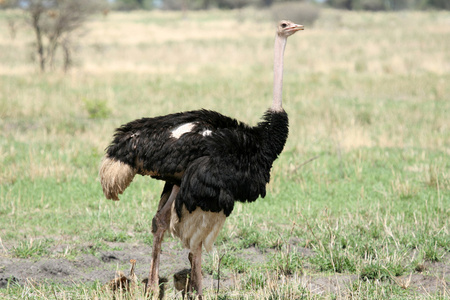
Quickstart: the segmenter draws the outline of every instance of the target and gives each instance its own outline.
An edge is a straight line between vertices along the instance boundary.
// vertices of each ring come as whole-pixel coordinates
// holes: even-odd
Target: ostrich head
[[[305,26],[296,24],[291,21],[287,20],[283,20],[279,22],[277,28],[277,33],[279,36],[287,38],[289,36],[300,30],[304,30],[304,27]]]

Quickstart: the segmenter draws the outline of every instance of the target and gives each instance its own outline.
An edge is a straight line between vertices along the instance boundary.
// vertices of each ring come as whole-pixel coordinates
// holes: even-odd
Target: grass
[[[411,274],[449,283],[448,273],[439,273],[439,268],[448,268],[450,252],[449,224],[450,214],[450,100],[449,12],[364,13],[324,11],[314,26],[291,38],[286,51],[284,101],[290,120],[290,135],[285,150],[274,165],[267,196],[253,204],[237,204],[220,235],[214,251],[204,257],[204,273],[217,277],[219,261],[221,278],[236,278],[233,287],[216,295],[214,290],[205,290],[207,298],[272,299],[360,298],[432,298],[443,299],[449,296],[448,286],[425,291],[405,283]],[[99,162],[115,128],[132,119],[203,107],[219,111],[254,125],[269,104],[271,96],[273,27],[264,11],[242,10],[238,21],[234,12],[191,12],[185,20],[178,13],[160,12],[112,13],[106,18],[98,16],[86,24],[86,33],[81,39],[75,68],[65,76],[58,72],[39,74],[36,65],[27,59],[33,32],[22,26],[13,41],[9,35],[0,36],[0,180],[0,219],[1,255],[7,258],[40,259],[59,256],[73,260],[86,253],[97,254],[111,243],[152,244],[150,227],[163,183],[138,177],[117,204],[104,199],[97,176]],[[31,283],[24,286],[10,285],[0,291],[0,297],[39,299],[57,297],[64,298],[109,299],[101,290],[101,283],[69,286],[47,282]],[[338,289],[322,290],[319,286],[330,286],[330,282],[339,282]],[[6,26],[5,16],[15,12],[1,11],[0,26]],[[58,244],[67,248],[63,253],[52,251]]]

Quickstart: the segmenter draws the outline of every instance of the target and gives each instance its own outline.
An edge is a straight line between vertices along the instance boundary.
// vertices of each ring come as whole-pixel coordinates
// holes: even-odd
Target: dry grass
[[[0,73],[6,76],[3,89],[4,97],[0,113],[4,118],[27,117],[37,114],[57,119],[70,102],[71,112],[78,115],[83,113],[83,105],[78,99],[86,97],[104,99],[113,107],[119,107],[124,96],[131,103],[138,101],[155,104],[147,114],[154,115],[176,110],[206,107],[222,111],[253,123],[258,119],[257,111],[263,111],[270,101],[273,28],[273,24],[248,17],[241,21],[229,18],[229,14],[216,11],[213,18],[204,13],[190,13],[187,19],[182,19],[180,14],[164,12],[112,13],[106,17],[99,17],[86,24],[76,55],[76,67],[63,79],[60,74],[44,75],[50,87],[60,85],[60,92],[50,94],[39,84],[18,93],[16,83],[7,83],[20,75],[25,86],[33,82],[37,68],[27,57],[33,33],[22,26],[14,40],[8,35],[0,35],[1,61]],[[336,139],[338,146],[344,149],[378,146],[385,147],[441,147],[449,144],[449,126],[440,109],[450,93],[446,78],[449,71],[450,26],[446,13],[433,13],[405,12],[401,14],[384,14],[325,11],[314,28],[309,28],[289,41],[286,57],[286,106],[292,113],[293,128],[299,127],[301,136],[314,136],[315,140]],[[198,87],[198,99],[173,105],[173,101],[183,96],[183,90],[171,95],[165,91],[183,83],[186,79]],[[119,75],[139,82],[139,89],[128,90],[122,95],[118,95],[116,86],[120,81]],[[366,106],[360,113],[350,110],[341,111],[342,100],[352,98]],[[422,123],[426,127],[411,141],[410,124]],[[228,104],[229,100],[221,98],[225,93],[234,103],[247,102],[238,112]],[[403,120],[401,115],[403,108],[389,110],[396,105],[407,106],[409,120]],[[301,148],[305,141],[292,139],[290,146]],[[227,85],[228,78],[237,78],[241,85]],[[161,86],[148,85],[157,77],[162,77]],[[425,115],[421,109],[413,109],[426,103],[430,110]],[[205,78],[214,79],[218,82],[205,83]],[[119,118],[122,113],[116,110],[112,113]],[[314,117],[305,121],[302,114]],[[390,129],[382,125],[393,123]],[[211,91],[207,84],[215,86]]]
[[[450,108],[450,12],[361,13],[324,10],[314,26],[290,38],[286,51],[285,70],[285,107],[290,117],[290,135],[284,152],[274,166],[268,196],[253,205],[238,205],[225,224],[218,247],[225,253],[256,241],[260,247],[271,251],[293,236],[316,256],[304,266],[296,265],[292,275],[278,274],[279,269],[286,273],[289,248],[280,247],[281,268],[257,264],[241,274],[228,269],[228,277],[235,277],[235,283],[228,295],[239,299],[349,297],[378,299],[392,294],[409,298],[416,275],[414,268],[440,259],[448,252],[450,127],[448,119]],[[97,177],[100,160],[115,128],[125,122],[144,116],[152,116],[204,107],[256,124],[271,100],[273,42],[274,28],[269,12],[244,9],[238,13],[215,11],[189,13],[185,20],[180,13],[158,11],[127,13],[111,12],[107,17],[98,16],[89,21],[79,36],[74,68],[66,76],[58,71],[41,75],[29,56],[32,31],[20,25],[15,39],[5,32],[7,16],[18,12],[0,12],[0,203],[0,236],[5,246],[48,236],[69,245],[73,252],[78,252],[77,243],[101,243],[120,233],[125,241],[148,242],[148,229],[161,185],[138,177],[127,191],[124,200],[115,206],[103,199]],[[58,296],[105,299],[110,296],[90,287],[77,287],[77,291],[56,288]],[[16,295],[44,294],[51,299],[56,291],[51,285],[30,285],[16,291]],[[395,274],[398,265],[405,268],[406,279],[399,279]],[[357,280],[359,275],[370,276],[371,268],[375,269],[372,281]],[[392,285],[379,281],[380,274],[395,281]],[[351,266],[339,266],[341,257],[350,260]],[[320,286],[337,286],[336,290],[325,292]],[[211,264],[216,269],[218,255],[212,254]],[[214,292],[208,292],[207,299],[215,298]],[[441,295],[449,296],[447,287]]]
[[[225,67],[229,72],[233,72],[244,63],[271,65],[271,47],[266,47],[273,37],[273,23],[268,21],[260,22],[250,17],[240,21],[230,18],[228,14],[217,11],[209,13],[216,18],[208,18],[206,14],[193,12],[184,20],[179,13],[161,12],[116,13],[94,19],[85,26],[85,30],[79,39],[80,47],[77,52],[81,64],[76,68],[77,72],[90,72],[106,74],[114,72],[173,73],[179,67],[183,73],[197,72],[206,66]],[[383,14],[330,11],[325,10],[324,14],[313,28],[307,28],[300,38],[291,39],[289,49],[302,55],[288,55],[287,58],[299,68],[312,73],[327,73],[340,72],[353,73],[402,74],[406,75],[427,72],[439,74],[447,74],[450,68],[447,63],[449,42],[445,38],[449,33],[449,21],[445,13],[405,12],[401,14]],[[0,35],[0,43],[3,47],[1,74],[21,73],[26,74],[34,69],[27,59],[28,45],[33,39],[32,32],[23,25],[19,31],[19,36],[12,40],[8,34]],[[6,29],[6,21],[2,20],[2,27]]]

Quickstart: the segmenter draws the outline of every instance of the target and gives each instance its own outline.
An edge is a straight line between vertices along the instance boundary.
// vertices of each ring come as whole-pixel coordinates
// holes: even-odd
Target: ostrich
[[[252,202],[266,194],[266,185],[270,179],[270,172],[273,162],[283,150],[288,134],[288,117],[282,106],[283,55],[288,37],[304,27],[289,21],[280,21],[277,27],[274,52],[274,87],[272,104],[257,125],[252,127],[216,112],[205,109],[171,114],[159,117],[138,119],[123,125],[117,129],[102,161],[99,174],[103,191],[107,199],[119,200],[118,195],[123,193],[137,174],[165,181],[157,212],[152,221],[152,232],[154,236],[151,265],[148,281],[148,287],[155,296],[158,292],[158,277],[161,246],[164,233],[169,229],[172,234],[180,238],[184,246],[190,250],[189,257],[191,269],[188,291],[191,295],[195,293],[202,299],[202,280],[201,263],[202,247],[210,251],[225,220],[233,210],[235,201]]]

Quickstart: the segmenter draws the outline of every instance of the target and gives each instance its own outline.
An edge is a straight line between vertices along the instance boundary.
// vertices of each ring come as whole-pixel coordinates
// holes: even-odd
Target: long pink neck
[[[273,98],[273,102],[271,108],[271,110],[276,112],[283,111],[282,104],[282,97],[283,75],[283,60],[284,52],[287,40],[288,39],[277,34],[275,39],[274,58],[274,83]]]

